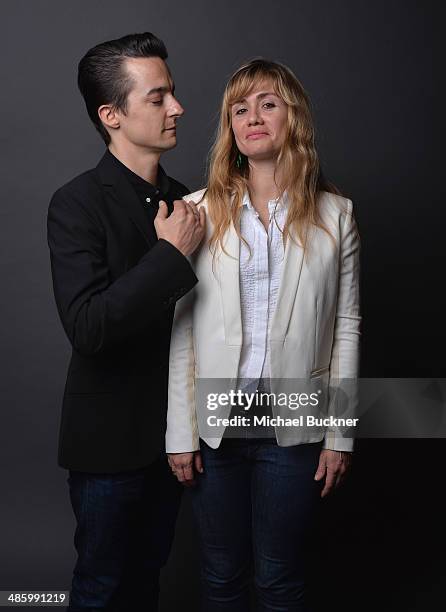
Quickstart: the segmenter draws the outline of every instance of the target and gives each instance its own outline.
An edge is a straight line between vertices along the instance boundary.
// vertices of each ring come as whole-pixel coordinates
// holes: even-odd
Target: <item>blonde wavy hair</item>
[[[314,141],[315,137],[309,99],[303,87],[292,71],[282,64],[262,59],[255,59],[243,65],[230,77],[224,92],[216,138],[210,153],[206,195],[209,217],[213,225],[213,231],[209,241],[209,248],[215,253],[217,245],[226,253],[223,243],[224,236],[232,221],[240,240],[240,219],[244,194],[249,191],[249,166],[247,158],[239,153],[231,125],[231,107],[250,93],[256,85],[267,79],[271,80],[275,93],[284,101],[288,108],[287,134],[277,160],[276,168],[281,167],[281,176],[286,178],[286,184],[278,184],[281,197],[286,189],[289,202],[287,218],[283,231],[283,239],[297,237],[301,246],[306,249],[309,226],[319,227],[331,235],[320,219],[317,203],[317,193],[322,190],[337,194],[339,190],[323,178]]]

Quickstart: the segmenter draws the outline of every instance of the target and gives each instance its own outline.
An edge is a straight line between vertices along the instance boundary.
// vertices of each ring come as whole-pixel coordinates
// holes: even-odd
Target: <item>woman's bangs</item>
[[[257,66],[248,70],[238,73],[233,77],[229,85],[227,93],[227,98],[229,107],[240,101],[251,93],[255,86],[265,80],[272,80],[275,92],[278,93],[277,75],[268,71],[261,67]]]

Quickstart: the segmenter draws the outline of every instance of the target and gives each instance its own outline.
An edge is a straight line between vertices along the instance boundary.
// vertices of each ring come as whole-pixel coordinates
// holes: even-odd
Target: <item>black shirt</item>
[[[141,204],[146,211],[152,223],[158,211],[160,200],[164,200],[168,206],[169,214],[173,209],[173,200],[180,199],[190,191],[186,186],[168,176],[160,165],[158,167],[158,173],[156,186],[142,178],[127,167],[108,150],[108,154],[124,174],[125,174],[135,190]]]

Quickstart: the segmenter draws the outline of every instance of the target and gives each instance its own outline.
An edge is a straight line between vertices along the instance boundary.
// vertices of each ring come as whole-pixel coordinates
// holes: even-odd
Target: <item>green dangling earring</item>
[[[241,169],[243,161],[242,156],[240,152],[239,151],[236,160],[236,165],[239,170]]]

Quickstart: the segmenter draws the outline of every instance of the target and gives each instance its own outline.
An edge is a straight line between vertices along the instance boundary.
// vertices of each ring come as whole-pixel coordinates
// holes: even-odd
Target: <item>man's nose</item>
[[[174,116],[181,116],[185,113],[183,108],[177,99],[173,96],[172,97],[172,102],[170,110],[170,114]]]

